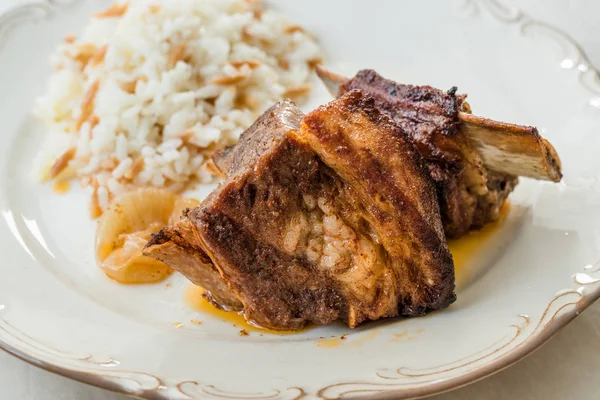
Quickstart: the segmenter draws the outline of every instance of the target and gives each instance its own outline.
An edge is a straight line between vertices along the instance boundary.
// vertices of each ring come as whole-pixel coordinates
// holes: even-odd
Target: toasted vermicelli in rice
[[[302,28],[287,21],[282,15],[262,7],[259,2],[248,0],[135,0],[116,4],[93,16],[80,37],[70,35],[58,47],[50,60],[54,68],[45,94],[37,99],[34,114],[48,126],[48,141],[38,161],[44,179],[62,180],[76,177],[92,194],[92,216],[98,216],[107,208],[111,198],[134,187],[155,186],[181,192],[190,182],[209,182],[213,178],[202,166],[213,149],[233,144],[254,119],[275,102],[287,97],[302,99],[310,90],[309,79],[313,68],[320,60],[320,50]]]

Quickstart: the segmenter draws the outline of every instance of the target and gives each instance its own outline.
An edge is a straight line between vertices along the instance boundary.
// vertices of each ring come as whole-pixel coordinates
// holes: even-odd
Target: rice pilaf
[[[46,94],[37,99],[34,114],[46,123],[49,131],[48,142],[38,160],[37,169],[42,171],[42,179],[59,181],[76,178],[90,191],[92,200],[91,215],[96,217],[106,210],[112,198],[135,187],[162,187],[179,193],[191,182],[208,183],[214,178],[202,167],[213,150],[236,142],[241,134],[264,110],[285,97],[301,100],[309,93],[311,71],[320,60],[321,54],[317,45],[301,27],[291,24],[279,13],[264,8],[255,0],[134,0],[126,3],[116,3],[107,9],[94,15],[81,37],[67,36],[50,59],[55,70],[50,77]]]

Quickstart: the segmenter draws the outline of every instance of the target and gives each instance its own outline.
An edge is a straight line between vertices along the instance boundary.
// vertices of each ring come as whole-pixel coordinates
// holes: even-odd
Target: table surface
[[[597,382],[597,372],[600,368],[600,302],[591,307],[534,354],[510,368],[483,380],[463,388],[434,397],[434,400],[509,399],[547,400],[564,399],[583,400],[600,398],[600,386]],[[0,399],[47,400],[126,400],[128,397],[86,385],[43,371],[0,351]],[[600,65],[600,26],[595,15],[586,12],[587,6],[598,0],[565,1],[561,0],[505,0],[531,15],[560,27],[571,34],[583,47],[596,65]],[[25,0],[0,0],[0,13],[12,6]]]

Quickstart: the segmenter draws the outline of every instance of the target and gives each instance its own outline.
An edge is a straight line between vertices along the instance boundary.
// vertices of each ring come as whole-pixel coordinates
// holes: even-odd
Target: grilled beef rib
[[[415,316],[448,306],[455,300],[453,263],[445,239],[434,186],[422,159],[404,130],[376,107],[374,100],[358,91],[352,91],[301,119],[301,112],[289,102],[282,102],[267,111],[243,136],[238,144],[217,157],[218,168],[228,171],[226,179],[199,207],[187,212],[181,221],[155,235],[146,248],[145,254],[160,259],[196,282],[205,285],[214,270],[204,261],[207,254],[232,294],[242,304],[246,318],[270,329],[297,329],[310,322],[324,324],[340,318],[353,328],[364,321],[400,315]],[[214,299],[226,297],[219,282]],[[193,267],[188,261],[193,259],[203,260]]]

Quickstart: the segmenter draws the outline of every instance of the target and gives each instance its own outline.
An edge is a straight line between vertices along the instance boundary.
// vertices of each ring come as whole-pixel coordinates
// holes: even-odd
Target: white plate
[[[512,210],[508,220],[496,234],[492,243],[470,261],[479,276],[458,292],[458,301],[446,310],[423,318],[387,320],[351,331],[339,325],[314,328],[297,335],[239,335],[239,328],[204,314],[202,326],[188,323],[199,316],[181,300],[185,279],[174,275],[171,286],[159,285],[124,287],[111,282],[95,267],[92,253],[94,226],[87,213],[87,198],[76,190],[62,197],[30,179],[29,168],[44,130],[29,116],[34,97],[42,92],[49,72],[46,56],[67,33],[80,31],[90,13],[106,2],[81,0],[68,4],[38,3],[16,9],[0,18],[0,215],[0,346],[18,356],[47,369],[84,382],[147,398],[279,399],[356,397],[399,398],[428,395],[469,383],[505,367],[531,352],[600,296],[600,192],[599,173],[600,79],[579,47],[565,33],[491,0],[367,1],[276,0],[272,4],[319,36],[332,69],[348,75],[368,66],[396,80],[448,88],[454,85],[467,94],[476,114],[538,126],[556,147],[564,163],[565,178],[561,185],[523,180],[512,197]],[[311,101],[312,105],[329,100],[322,87]],[[319,338],[348,334],[345,341],[322,342]],[[175,329],[174,322],[183,322],[184,328]]]

